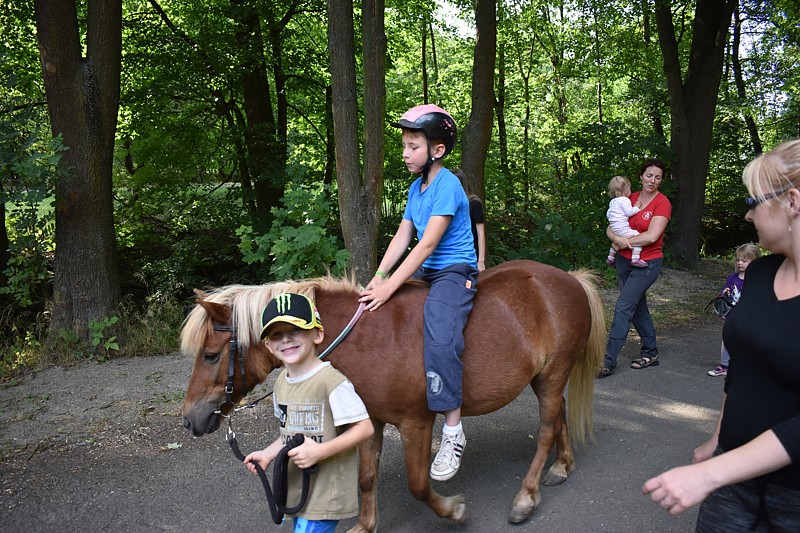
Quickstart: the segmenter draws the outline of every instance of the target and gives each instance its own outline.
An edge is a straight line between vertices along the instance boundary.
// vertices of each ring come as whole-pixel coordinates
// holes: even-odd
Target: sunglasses
[[[794,187],[791,187],[784,190],[771,193],[764,194],[762,198],[746,197],[744,200],[746,205],[748,209],[752,209],[763,202],[771,199],[776,198],[792,189]]]

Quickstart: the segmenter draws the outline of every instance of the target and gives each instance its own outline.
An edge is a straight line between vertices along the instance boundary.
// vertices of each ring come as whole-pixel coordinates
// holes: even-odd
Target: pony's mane
[[[261,285],[245,285],[235,284],[214,289],[205,293],[202,300],[227,306],[232,309],[231,316],[236,325],[240,346],[245,350],[260,342],[261,325],[260,321],[263,308],[277,294],[288,292],[303,294],[314,300],[316,291],[353,293],[361,290],[361,286],[357,284],[354,278],[335,278],[327,276],[308,280],[289,280]],[[208,312],[201,305],[196,305],[186,318],[181,333],[181,352],[194,357],[204,346],[208,335],[214,330]]]

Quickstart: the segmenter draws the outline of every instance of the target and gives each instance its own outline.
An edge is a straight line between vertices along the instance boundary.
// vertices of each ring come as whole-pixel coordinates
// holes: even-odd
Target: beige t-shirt
[[[339,426],[356,422],[368,418],[367,410],[351,384],[343,374],[326,362],[302,377],[289,378],[285,369],[278,377],[274,391],[274,408],[281,425],[280,430],[284,443],[300,432],[320,443],[334,439],[340,432]],[[296,515],[311,520],[338,520],[358,515],[358,473],[357,450],[353,448],[320,462],[318,471],[311,476],[311,486],[306,506]],[[299,503],[302,485],[302,472],[290,461],[288,472],[288,487],[287,508]]]

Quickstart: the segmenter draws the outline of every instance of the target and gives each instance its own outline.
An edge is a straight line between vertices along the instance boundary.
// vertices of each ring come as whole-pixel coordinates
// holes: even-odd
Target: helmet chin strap
[[[422,184],[426,184],[428,180],[428,175],[432,165],[437,159],[431,154],[430,148],[430,144],[428,141],[428,158],[425,164],[422,168],[421,172],[422,178]]]

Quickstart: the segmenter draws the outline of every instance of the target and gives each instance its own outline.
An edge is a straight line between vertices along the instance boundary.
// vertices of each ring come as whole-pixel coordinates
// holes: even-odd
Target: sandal
[[[630,367],[634,369],[642,369],[651,366],[659,366],[658,355],[651,357],[643,357],[634,360],[630,363]]]
[[[597,378],[604,378],[609,376],[613,374],[613,368],[603,367],[599,370]]]

